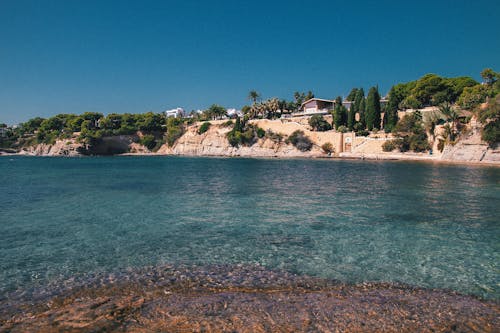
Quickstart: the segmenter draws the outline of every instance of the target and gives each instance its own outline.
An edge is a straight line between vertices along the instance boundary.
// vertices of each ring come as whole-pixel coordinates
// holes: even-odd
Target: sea
[[[452,165],[402,161],[370,161],[314,159],[198,158],[193,157],[137,156],[71,158],[4,156],[0,158],[0,296],[57,284],[67,285],[91,276],[164,265],[213,265],[247,265],[347,283],[380,282],[399,283],[420,288],[445,289],[492,300],[500,300],[500,167]]]

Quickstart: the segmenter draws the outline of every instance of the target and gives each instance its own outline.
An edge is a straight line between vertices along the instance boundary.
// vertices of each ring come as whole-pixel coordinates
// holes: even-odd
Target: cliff
[[[18,154],[42,156],[114,155],[121,154],[154,155],[215,156],[237,157],[274,157],[283,158],[292,157],[315,158],[328,156],[321,148],[322,144],[329,143],[335,148],[334,156],[345,158],[376,159],[404,159],[455,162],[464,163],[479,163],[500,164],[500,150],[491,148],[480,139],[480,126],[472,126],[467,135],[453,146],[446,146],[442,154],[434,148],[434,154],[424,153],[415,153],[383,152],[382,147],[383,143],[394,138],[390,134],[380,133],[374,133],[367,137],[359,137],[351,133],[339,133],[334,131],[320,132],[311,131],[302,119],[281,119],[279,120],[252,120],[250,123],[263,129],[268,133],[275,133],[258,139],[253,145],[233,147],[229,143],[226,136],[231,129],[223,124],[227,121],[211,121],[211,126],[204,134],[198,134],[198,130],[201,123],[191,124],[171,148],[166,143],[160,147],[158,151],[153,152],[137,142],[140,135],[126,135],[107,137],[102,138],[96,146],[89,147],[79,143],[75,137],[58,141],[53,145],[42,144],[22,149]],[[310,151],[302,152],[292,145],[285,142],[287,137],[297,130],[301,130],[314,144]]]

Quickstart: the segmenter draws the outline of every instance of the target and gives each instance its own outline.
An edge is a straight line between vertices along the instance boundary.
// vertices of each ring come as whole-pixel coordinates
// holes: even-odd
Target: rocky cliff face
[[[231,129],[214,125],[208,131],[200,135],[197,132],[197,126],[190,127],[182,137],[175,143],[173,147],[162,146],[158,152],[160,154],[168,154],[194,156],[225,156],[232,157],[236,156],[249,157],[314,157],[325,156],[320,148],[315,145],[311,151],[306,152],[302,152],[296,149],[293,145],[287,144],[283,141],[277,142],[267,138],[260,139],[253,145],[248,147],[246,146],[234,147],[229,144],[226,135]]]
[[[500,163],[500,149],[496,148],[492,148],[486,143],[481,140],[480,129],[476,127],[472,129],[470,133],[456,144],[452,146],[450,145],[446,146],[442,155],[442,160],[484,163]]]

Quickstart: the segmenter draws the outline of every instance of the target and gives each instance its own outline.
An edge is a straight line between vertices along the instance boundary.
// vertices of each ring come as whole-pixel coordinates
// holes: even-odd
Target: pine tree
[[[366,114],[365,116],[367,129],[370,131],[375,128],[376,129],[380,129],[381,117],[380,96],[376,87],[372,87],[369,91],[367,98],[366,105]]]

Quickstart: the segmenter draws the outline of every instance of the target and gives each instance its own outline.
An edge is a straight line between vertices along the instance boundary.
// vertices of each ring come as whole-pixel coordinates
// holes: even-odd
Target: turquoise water
[[[401,282],[416,286],[451,289],[488,298],[500,299],[500,168],[440,165],[403,162],[237,159],[159,157],[53,158],[1,157],[0,165],[0,292],[20,290],[75,276],[170,263],[195,264],[259,264],[270,268],[351,282],[374,281]]]

